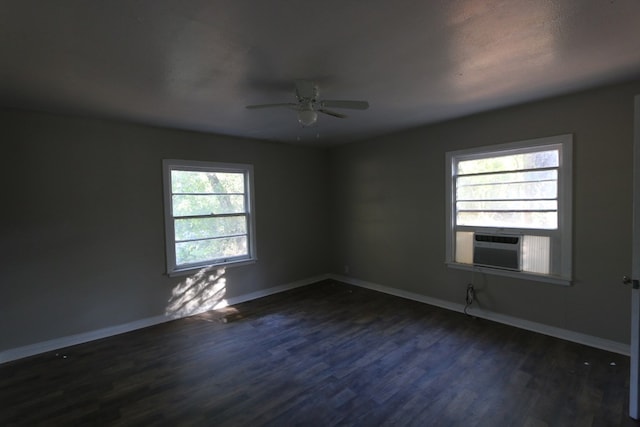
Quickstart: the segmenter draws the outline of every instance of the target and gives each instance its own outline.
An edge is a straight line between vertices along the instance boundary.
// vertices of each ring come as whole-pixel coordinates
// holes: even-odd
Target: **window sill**
[[[203,265],[196,266],[180,269],[173,270],[167,273],[167,276],[172,277],[179,277],[193,274],[201,270],[205,269],[224,268],[228,268],[244,266],[248,265],[255,264],[258,258],[254,258],[252,259],[248,259],[224,263]]]
[[[481,273],[527,280],[547,283],[565,286],[571,286],[571,279],[564,278],[557,276],[544,275],[540,274],[505,270],[497,269],[493,268],[476,266],[468,264],[464,264],[452,262],[446,262],[447,267],[462,270],[477,272],[481,272]]]

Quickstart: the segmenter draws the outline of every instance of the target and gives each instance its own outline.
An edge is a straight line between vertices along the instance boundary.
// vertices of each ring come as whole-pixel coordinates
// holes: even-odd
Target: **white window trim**
[[[253,174],[253,165],[247,164],[226,163],[173,159],[163,159],[163,184],[164,202],[166,255],[167,273],[170,277],[186,275],[203,268],[214,266],[227,267],[251,264],[257,261],[257,252],[255,222],[255,211]],[[215,262],[207,262],[190,264],[185,266],[177,266],[175,255],[175,234],[173,220],[171,173],[173,169],[197,171],[210,171],[245,173],[246,213],[248,220],[248,255],[226,259]]]
[[[572,133],[556,136],[532,139],[509,143],[454,151],[446,153],[446,187],[445,191],[447,224],[446,228],[445,263],[448,267],[510,277],[563,285],[571,285],[572,277],[572,213],[573,199],[572,195],[573,155],[572,145],[573,137]],[[561,248],[557,258],[560,264],[560,275],[549,275],[524,272],[509,271],[477,266],[455,262],[455,247],[454,243],[455,227],[455,210],[452,205],[455,198],[455,190],[453,186],[453,177],[456,172],[452,168],[454,160],[458,161],[484,157],[488,154],[516,154],[529,151],[533,148],[541,146],[559,146],[558,207],[558,230],[535,230],[541,234],[558,234]],[[499,232],[505,230],[490,227],[480,228],[484,232]],[[508,232],[525,233],[532,230],[508,228]],[[464,227],[460,226],[459,229],[478,230],[480,227]]]

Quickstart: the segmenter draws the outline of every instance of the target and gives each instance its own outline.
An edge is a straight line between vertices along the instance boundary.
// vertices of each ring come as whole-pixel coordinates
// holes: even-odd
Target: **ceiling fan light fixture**
[[[314,110],[310,109],[305,109],[298,112],[298,121],[304,126],[310,126],[314,124],[317,120],[317,114]]]

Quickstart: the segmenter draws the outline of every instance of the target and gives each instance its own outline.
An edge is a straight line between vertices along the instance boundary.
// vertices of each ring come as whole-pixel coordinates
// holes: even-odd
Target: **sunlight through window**
[[[221,268],[208,267],[200,270],[194,275],[189,277],[174,287],[164,315],[174,318],[179,318],[194,315],[207,311],[227,307],[227,302],[224,298],[226,291],[226,287],[225,268]]]

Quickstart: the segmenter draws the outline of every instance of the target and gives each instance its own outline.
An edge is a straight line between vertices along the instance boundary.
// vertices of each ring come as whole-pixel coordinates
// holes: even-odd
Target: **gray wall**
[[[170,278],[165,275],[163,202],[161,159],[167,158],[246,163],[254,164],[257,229],[258,263],[226,269],[226,297],[239,296],[328,272],[327,154],[325,150],[95,120],[0,109],[0,128],[2,132],[2,200],[0,217],[0,351],[156,316],[163,315],[173,287],[184,281],[186,277]]]
[[[630,273],[632,182],[633,96],[640,93],[640,82],[632,82],[454,120],[372,140],[333,148],[330,152],[333,195],[331,221],[334,234],[331,271],[342,275],[346,264],[354,278],[463,304],[466,284],[473,281],[478,291],[478,301],[482,307],[495,312],[620,342],[629,342],[630,290],[620,285],[621,275]],[[533,282],[450,269],[445,266],[445,151],[503,143],[567,133],[574,133],[574,249],[573,256],[574,282],[570,287]]]
[[[354,278],[462,304],[466,283],[475,282],[481,307],[495,312],[621,342],[629,342],[629,290],[620,285],[620,276],[630,273],[633,96],[640,92],[640,81],[585,92],[460,119],[363,142],[344,145],[326,150],[87,119],[0,109],[3,154],[0,176],[3,188],[0,220],[0,351],[165,314],[172,289],[186,278],[168,278],[165,273],[161,162],[164,157],[254,164],[257,215],[258,263],[226,270],[227,297],[239,296],[329,272],[343,274],[345,264]],[[449,269],[444,266],[445,208],[444,154],[448,151],[566,133],[574,133],[574,283],[571,288]]]

